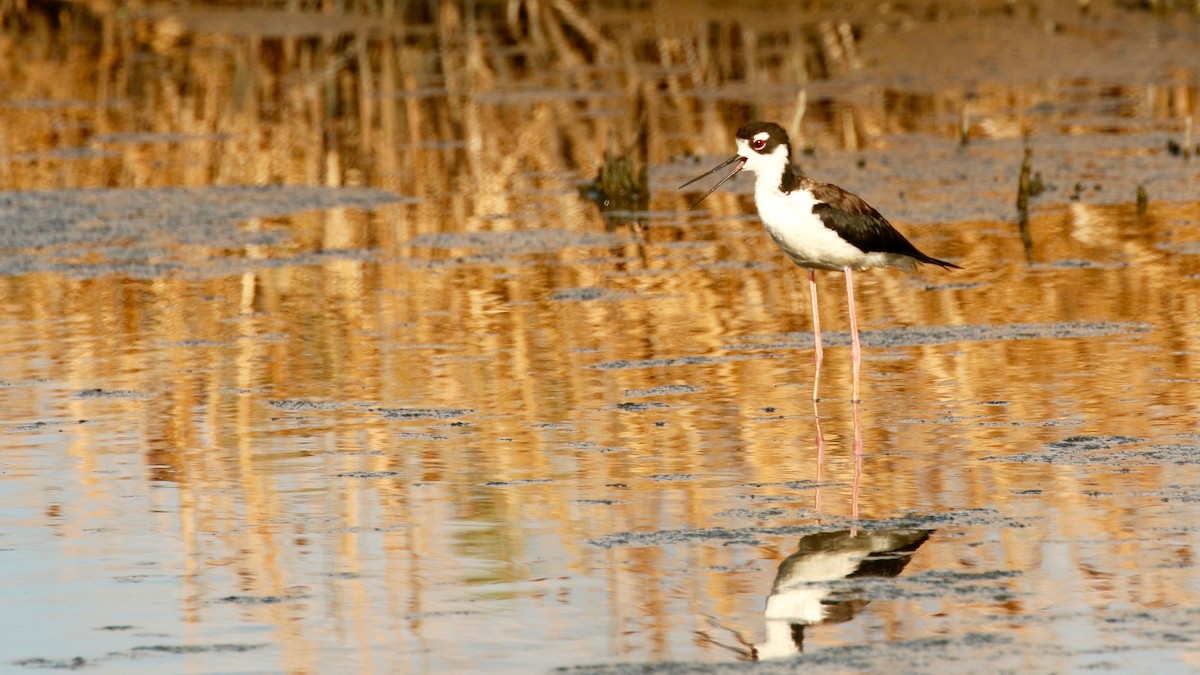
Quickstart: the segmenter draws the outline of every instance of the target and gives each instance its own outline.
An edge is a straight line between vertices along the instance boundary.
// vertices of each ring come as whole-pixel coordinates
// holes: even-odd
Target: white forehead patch
[[[765,131],[757,133],[753,136],[753,140],[760,141],[758,140],[765,141],[769,139],[769,133]]]

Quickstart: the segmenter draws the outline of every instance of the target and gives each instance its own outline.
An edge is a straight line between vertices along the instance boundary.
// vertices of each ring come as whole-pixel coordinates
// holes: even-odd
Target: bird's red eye
[[[757,150],[761,150],[765,147],[766,143],[766,139],[754,139],[752,142],[753,149]]]

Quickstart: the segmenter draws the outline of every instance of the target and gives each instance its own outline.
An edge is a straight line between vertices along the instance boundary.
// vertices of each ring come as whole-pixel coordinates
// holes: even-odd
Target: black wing
[[[958,268],[958,266],[929,256],[921,252],[898,231],[877,211],[861,198],[832,184],[818,184],[810,187],[817,202],[812,212],[819,217],[826,226],[838,233],[841,238],[864,252],[878,252],[905,255],[923,263],[935,264],[947,268]]]

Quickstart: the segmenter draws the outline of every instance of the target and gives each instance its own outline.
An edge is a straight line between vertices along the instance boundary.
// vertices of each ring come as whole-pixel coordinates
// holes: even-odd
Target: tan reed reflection
[[[729,337],[803,332],[809,318],[792,310],[783,270],[774,267],[706,268],[697,259],[757,260],[773,253],[737,232],[744,224],[723,229],[682,249],[648,241],[647,269],[639,269],[623,248],[567,249],[475,263],[455,263],[447,256],[417,249],[406,263],[334,260],[210,279],[76,279],[50,274],[8,278],[3,301],[26,323],[8,325],[6,343],[22,350],[24,369],[4,374],[7,381],[49,378],[70,389],[127,389],[146,396],[107,404],[144,421],[138,445],[152,461],[158,478],[178,485],[187,569],[199,582],[219,564],[248,592],[288,595],[306,549],[329,544],[341,571],[363,570],[361,528],[384,527],[386,546],[411,573],[392,578],[393,590],[422,600],[412,577],[466,573],[436,566],[464,545],[472,558],[498,566],[476,583],[519,580],[526,534],[512,523],[551,522],[567,554],[586,569],[599,557],[626,570],[612,588],[617,597],[651,597],[659,592],[653,548],[595,553],[585,542],[593,533],[727,526],[709,507],[711,489],[734,490],[747,483],[810,479],[827,485],[817,509],[834,516],[876,515],[953,503],[991,503],[1012,478],[992,464],[966,475],[953,463],[936,462],[937,449],[971,455],[970,442],[985,448],[998,428],[1057,419],[1080,408],[1043,384],[1046,372],[1070,372],[1079,362],[1112,363],[1139,379],[1118,381],[1107,367],[1079,375],[1081,390],[1096,392],[1084,408],[1119,419],[1131,434],[1148,433],[1153,420],[1115,406],[1121,387],[1152,388],[1158,351],[1128,349],[1129,340],[976,342],[905,348],[897,353],[868,346],[867,401],[904,401],[903,407],[852,409],[836,397],[821,406],[828,447],[815,446],[806,395],[812,361],[803,347],[774,358],[599,371],[592,364],[621,360],[731,355]],[[1054,269],[981,273],[992,305],[966,314],[972,288],[939,297],[897,274],[864,283],[863,314],[879,327],[894,320],[936,326],[959,310],[964,323],[1153,319],[1186,344],[1195,328],[1178,318],[1192,300],[1172,294],[1168,282],[1180,268],[1152,258],[1120,275],[1083,272],[1093,286],[1086,296],[1065,296]],[[967,401],[1011,400],[951,426],[906,424],[905,417],[935,417],[947,390],[938,383],[952,382],[955,396]],[[14,418],[91,418],[108,425],[87,400],[68,399],[68,405],[14,401]],[[628,391],[648,390],[666,383],[694,385],[700,393],[660,399],[672,407],[639,412],[614,409]],[[74,437],[81,482],[95,486],[98,505],[117,499],[90,473],[100,442],[87,424]],[[431,420],[389,421],[376,408],[475,409],[464,429]],[[1035,222],[1046,234],[1046,259],[1073,259],[1084,244],[1067,235],[1069,221],[1047,218]],[[566,302],[551,299],[556,289],[589,287],[632,294],[622,301]],[[469,541],[439,532],[460,518],[485,524],[490,534]],[[335,215],[373,239],[392,217]],[[1101,476],[1060,486],[1065,506],[1103,485]],[[1045,437],[1044,428],[1019,426],[1008,432],[1009,443],[1035,448]],[[253,611],[299,642],[311,639],[272,608]],[[335,408],[288,414],[267,402],[293,399],[329,403]],[[1163,410],[1185,405],[1195,384],[1183,383],[1162,391]],[[843,358],[829,360],[829,391],[844,390],[850,374]],[[704,548],[703,564],[720,570],[738,562],[724,547]],[[345,611],[358,622],[377,609],[370,599],[345,596]],[[641,617],[659,622],[659,640],[675,628],[672,618],[641,602]],[[296,509],[318,503],[330,522],[295,520]],[[332,476],[363,471],[401,473],[390,480],[339,479]],[[693,602],[704,604],[721,573],[699,583]],[[319,470],[311,497],[297,496],[292,488],[309,482],[307,466]],[[532,478],[550,482],[498,489],[484,483]],[[997,236],[987,243],[1019,257],[1019,243]],[[597,495],[619,502],[603,508],[578,504]],[[1036,556],[1023,541],[1012,541],[1011,556]],[[764,420],[764,405],[782,408],[784,421]],[[314,229],[319,219],[298,218],[295,231]],[[1123,475],[1120,479],[1154,485],[1151,475]],[[791,503],[806,510],[812,498],[800,491]],[[1182,354],[1172,357],[1184,373],[1194,365]],[[1129,527],[1124,520],[1078,527]],[[833,311],[829,324],[844,327],[847,319]],[[325,457],[313,466],[302,459],[313,452]],[[32,343],[24,326],[38,328]]]

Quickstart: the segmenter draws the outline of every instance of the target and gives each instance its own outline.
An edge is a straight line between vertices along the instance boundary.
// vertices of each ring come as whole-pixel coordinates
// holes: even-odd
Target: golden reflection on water
[[[537,564],[550,536],[572,575],[604,575],[610,622],[636,634],[615,644],[613,653],[666,659],[679,653],[672,636],[694,616],[751,617],[768,582],[762,569],[788,555],[788,538],[751,551],[723,546],[656,547],[598,550],[584,542],[603,533],[782,524],[774,519],[720,514],[779,494],[787,523],[819,521],[812,490],[790,490],[779,483],[817,478],[807,400],[811,365],[808,349],[767,350],[773,357],[609,371],[591,367],[612,361],[727,355],[731,341],[803,330],[807,319],[790,297],[791,283],[764,240],[739,234],[745,222],[687,247],[646,246],[646,256],[671,274],[636,269],[620,246],[517,255],[495,262],[430,265],[441,256],[412,248],[394,262],[339,260],[212,279],[77,279],[44,273],[5,281],[9,449],[25,444],[12,425],[63,421],[77,495],[90,523],[118,518],[121,490],[97,474],[107,455],[143,454],[148,478],[177,485],[178,513],[157,526],[179,532],[186,592],[185,615],[201,622],[215,583],[225,594],[313,594],[308,556],[323,550],[328,571],[352,576],[332,613],[341,620],[370,623],[370,616],[448,609],[444,590],[429,601],[427,585],[466,584],[479,602],[545,595],[529,579],[566,572]],[[1156,329],[1102,339],[989,341],[866,350],[864,429],[867,458],[860,508],[863,518],[1001,504],[1032,484],[1055,495],[1053,521],[1039,526],[1064,537],[1146,528],[1134,513],[1096,512],[1085,495],[1119,488],[1152,490],[1164,480],[1156,471],[1082,473],[975,462],[982,456],[1032,449],[1063,435],[1053,424],[1085,431],[1101,421],[1127,435],[1147,438],[1180,431],[1176,416],[1192,413],[1197,384],[1172,374],[1193,372],[1194,299],[1172,291],[1174,280],[1196,274],[1191,257],[1165,261],[1147,246],[1112,253],[1118,265],[1144,255],[1143,263],[1119,268],[1024,268],[1014,236],[992,237],[988,251],[1011,250],[1002,272],[984,268],[946,232],[938,252],[964,260],[963,289],[929,291],[901,275],[866,275],[860,296],[864,327],[1093,321],[1147,323]],[[824,488],[825,516],[849,516],[850,455],[846,349],[833,347],[826,364],[831,399],[821,404],[830,448]],[[1048,260],[1093,259],[1069,235],[1087,228],[1114,228],[1124,208],[1041,219]],[[277,625],[292,668],[324,659],[299,647],[315,638],[288,610],[268,605],[247,610],[248,620]],[[981,557],[1021,570],[1037,563],[1042,539],[1025,533]],[[912,637],[915,602],[890,603],[874,610],[888,634]],[[389,421],[380,408],[472,411],[446,420]],[[914,571],[967,564],[931,546],[913,561]],[[384,226],[407,207],[390,207],[372,215],[346,215],[366,231]],[[551,300],[556,290],[597,287],[615,300]],[[823,298],[833,326],[846,324],[838,283]],[[417,621],[403,630],[438,641],[446,623]],[[1138,602],[1179,589],[1134,588],[1111,601]],[[765,267],[704,267],[720,250],[728,262],[765,261]],[[661,585],[682,564],[696,575],[680,588]],[[635,396],[663,385],[687,385],[691,393]],[[405,598],[409,608],[381,607],[378,592]],[[617,403],[665,403],[667,407],[621,411]],[[81,394],[94,388],[116,395],[92,399]]]
[[[248,639],[220,622],[269,626],[279,669],[317,671],[335,660],[383,671],[466,669],[491,659],[509,669],[566,663],[729,656],[693,641],[706,618],[752,635],[760,627],[775,568],[796,549],[796,536],[762,535],[753,546],[720,541],[604,548],[589,542],[614,533],[842,524],[856,507],[863,519],[986,507],[1031,520],[1028,527],[970,532],[971,546],[926,544],[906,570],[1044,570],[1001,585],[1024,599],[902,599],[872,606],[872,619],[823,632],[822,646],[952,632],[953,623],[1024,617],[1041,599],[1084,598],[1076,606],[1196,604],[1177,574],[1135,577],[1136,552],[1072,546],[1066,563],[1050,545],[1172,526],[1171,514],[1097,506],[1096,494],[1145,494],[1196,478],[1192,467],[1138,466],[1133,470],[980,461],[1030,450],[1078,432],[1162,440],[1193,431],[1197,294],[1179,292],[1200,274],[1194,253],[1195,204],[1155,202],[1143,218],[1130,205],[1074,205],[1035,216],[1034,265],[1008,224],[969,221],[907,227],[917,244],[965,271],[862,275],[858,296],[861,328],[1100,322],[1123,324],[1100,337],[967,340],[864,349],[863,443],[867,454],[853,504],[847,349],[830,347],[821,406],[828,453],[819,490],[810,402],[811,355],[802,275],[781,260],[752,219],[745,196],[719,192],[685,217],[688,195],[656,191],[648,229],[607,232],[573,186],[630,136],[640,107],[647,129],[647,160],[674,162],[683,152],[724,152],[744,110],[699,91],[752,101],[759,116],[791,120],[803,89],[797,84],[859,69],[845,37],[801,23],[758,52],[724,44],[766,29],[769,13],[704,20],[683,10],[647,29],[591,33],[607,16],[537,16],[521,24],[526,66],[499,57],[501,28],[461,39],[476,18],[445,4],[423,25],[331,16],[327,32],[307,25],[311,17],[256,15],[268,28],[247,31],[242,15],[155,6],[124,13],[93,3],[63,13],[89,40],[73,40],[38,12],[8,11],[26,24],[5,38],[2,181],[9,190],[213,185],[368,185],[421,199],[361,212],[346,208],[238,223],[241,232],[284,229],[282,244],[181,246],[162,232],[166,253],[193,264],[188,271],[144,279],[121,274],[18,273],[0,278],[3,400],[8,411],[0,446],[23,522],[36,535],[46,522],[67,542],[59,555],[85,563],[103,552],[116,569],[131,565],[115,548],[128,541],[155,551],[178,588],[175,639]],[[887,133],[930,132],[954,139],[962,90],[919,97],[872,89],[864,102],[815,100],[805,140],[826,149],[859,150],[889,144]],[[1028,120],[1014,112],[1059,95],[1058,85],[982,87],[970,100],[979,138],[1015,137]],[[1135,119],[1149,128],[1194,98],[1191,81],[1146,85]],[[490,239],[429,246],[419,236],[543,229],[548,242]],[[848,317],[837,277],[821,278],[827,326],[844,329]],[[654,57],[592,68],[590,55],[636,53],[640,45]],[[274,267],[270,261],[299,253],[329,253],[324,259]],[[616,362],[700,358],[693,363],[611,368]],[[687,39],[698,21],[727,49]],[[1195,541],[1155,562],[1186,564]],[[460,645],[462,636],[497,631],[495,642]],[[97,544],[86,533],[105,527],[117,544]],[[83,263],[105,252],[63,247]],[[123,620],[98,609],[88,626]],[[162,536],[156,550],[131,531]]]

